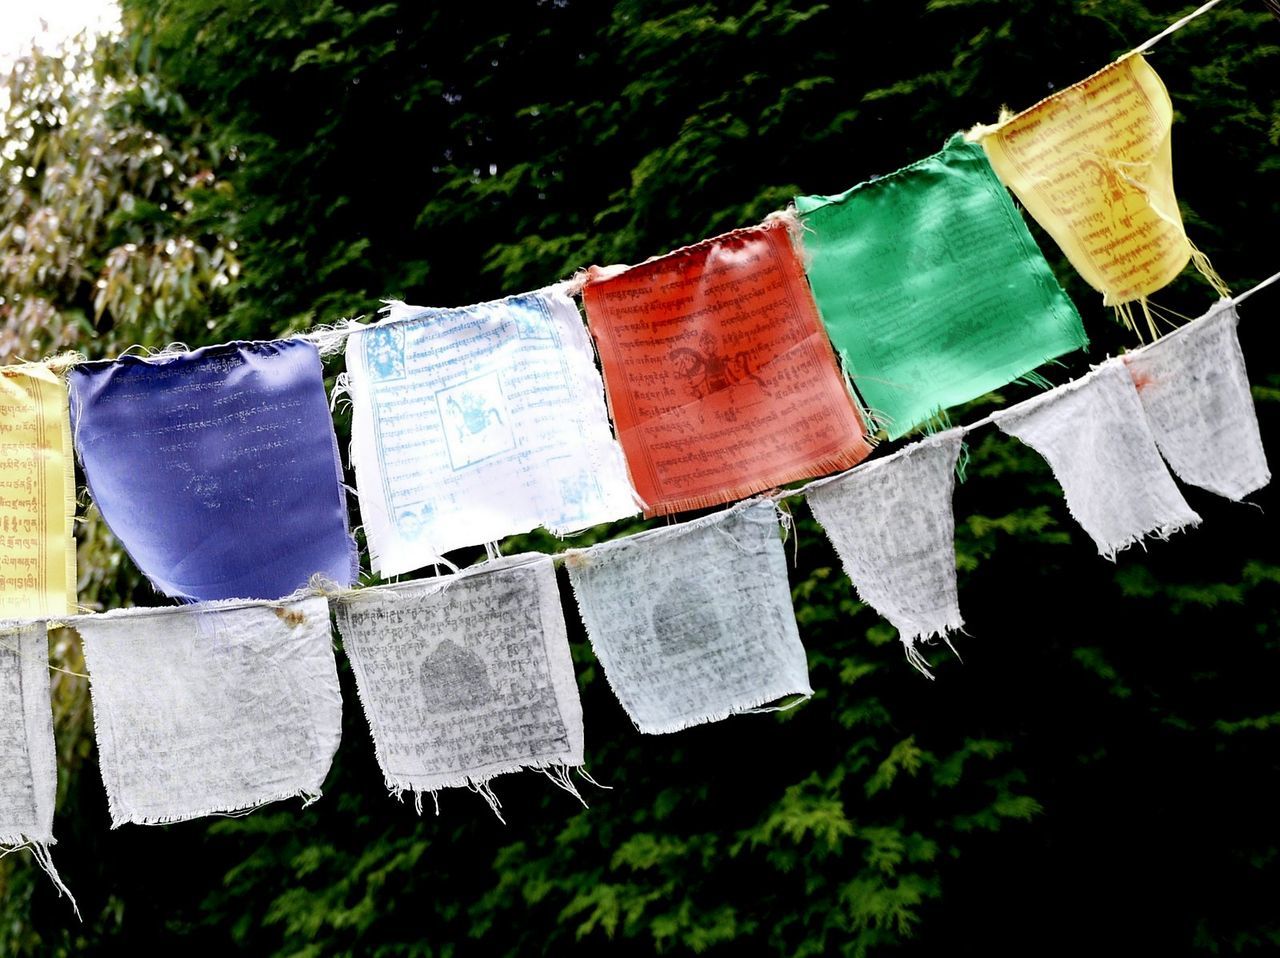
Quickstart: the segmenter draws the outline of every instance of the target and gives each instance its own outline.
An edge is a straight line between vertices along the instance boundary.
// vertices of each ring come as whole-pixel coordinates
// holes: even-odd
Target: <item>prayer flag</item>
[[[1228,292],[1205,258],[1188,241],[1174,192],[1171,155],[1172,104],[1162,81],[1142,55],[1129,55],[1000,123],[975,130],[1001,180],[1014,192],[1031,215],[1052,236],[1081,275],[1104,296],[1104,305],[1117,306],[1144,299],[1170,282],[1194,256],[1197,267],[1224,296]]]
[[[951,406],[967,402],[1004,385],[1059,355],[1088,345],[1079,314],[1058,283],[980,147],[956,135],[939,152],[894,173],[862,183],[839,195],[797,197],[796,205],[805,227],[804,242],[811,259],[809,272],[819,309],[848,372],[875,420],[895,439]]]
[[[174,608],[131,609],[74,617],[68,622],[81,634],[90,681],[99,762],[113,827],[126,823],[159,824],[242,810],[297,796],[316,801],[339,743],[342,709],[326,599],[317,597],[287,602],[208,603]]]
[[[899,632],[909,661],[929,677],[928,664],[917,647],[921,640],[943,638],[964,625],[958,605],[953,506],[955,471],[963,440],[963,431],[949,430],[912,444],[887,457],[869,462],[833,479],[808,487],[805,500],[832,542],[860,599],[885,617]]]
[[[358,557],[349,530],[336,441],[317,350],[311,343],[297,339],[272,342],[234,343],[151,359],[129,356],[76,366],[69,375],[76,444],[90,491],[109,527],[157,590],[187,600],[284,597],[303,587],[316,573],[341,586],[351,585],[358,572]]]
[[[1092,538],[1103,556],[1113,560],[1117,552],[1152,534],[1163,538],[1201,520],[1185,501],[1161,459],[1136,390],[1122,362],[1113,359],[1084,377],[994,415],[998,428],[1032,447],[1046,459],[1063,489],[1069,511]]]
[[[422,793],[463,786],[479,790],[498,809],[487,782],[495,776],[528,768],[543,770],[553,782],[577,795],[567,771],[583,764],[583,718],[551,556],[527,554],[499,559],[450,575],[360,590],[333,600],[339,630],[352,667],[387,787],[397,796],[411,790],[420,804]]]
[[[72,530],[75,510],[75,481],[66,387],[44,364],[21,364],[0,369],[0,434],[3,446],[0,450],[0,617],[24,618],[66,614],[76,610],[76,556]]]
[[[1270,477],[1242,352],[1236,333],[1238,314],[1230,299],[1217,303],[1208,313],[1147,346],[1124,357],[1161,453],[1176,475],[1186,482],[1236,501],[1268,484]]]
[[[786,225],[777,222],[735,231],[622,270],[592,267],[583,294],[588,320],[599,349],[612,412],[636,488],[650,516],[709,507],[798,480],[848,468],[868,455],[865,428],[836,366]]]
[[[570,555],[566,562],[586,630],[610,684],[626,712],[642,733],[665,733],[755,710],[790,694],[811,695],[806,659],[795,620],[775,505],[768,501],[756,500],[693,521],[595,545],[587,552]]]
[[[39,621],[0,622],[0,855],[25,847],[30,849],[38,865],[47,873],[60,893],[65,892],[75,908],[75,902],[54,867],[48,847],[54,844],[53,821],[57,784],[56,755],[53,732],[48,665],[48,641],[44,623]]]
[[[638,507],[620,447],[610,430],[599,371],[576,304],[562,290],[551,288],[463,308],[426,310],[399,305],[386,321],[357,331],[348,338],[346,357],[353,408],[353,459],[373,569],[386,577],[436,562],[444,552],[545,526],[559,536],[637,513]]]

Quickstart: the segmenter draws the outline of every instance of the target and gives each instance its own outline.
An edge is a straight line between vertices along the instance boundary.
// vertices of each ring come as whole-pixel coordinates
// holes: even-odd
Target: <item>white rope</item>
[[[1150,49],[1157,43],[1164,38],[1182,28],[1214,7],[1223,0],[1209,0],[1194,11],[1177,21],[1130,52],[1129,56],[1142,53]]]

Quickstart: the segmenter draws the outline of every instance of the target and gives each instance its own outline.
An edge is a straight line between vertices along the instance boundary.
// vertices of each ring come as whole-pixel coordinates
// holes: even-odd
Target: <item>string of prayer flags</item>
[[[0,452],[0,617],[23,618],[67,614],[76,610],[76,558],[73,533],[75,506],[74,462],[68,414],[67,390],[58,377],[43,364],[18,364],[0,369],[0,433],[3,437]]]
[[[131,609],[74,617],[67,622],[81,634],[90,681],[98,755],[113,828],[125,823],[159,824],[254,808],[296,796],[315,802],[340,741],[342,708],[326,599],[314,597],[286,602],[205,603],[175,608]]]
[[[109,527],[150,581],[165,594],[187,600],[284,597],[303,587],[316,573],[341,586],[350,586],[358,574],[358,554],[349,532],[337,445],[316,346],[300,339],[271,342],[234,343],[149,359],[132,356],[79,365],[70,372],[71,402],[77,446],[89,489]]]
[[[928,663],[917,646],[926,638],[945,638],[964,624],[958,606],[953,506],[955,471],[964,436],[959,429],[937,434],[910,445],[885,458],[863,464],[842,475],[807,487],[806,501],[835,548],[861,600],[885,617],[899,631],[909,662],[930,678]]]
[[[66,893],[79,917],[78,907],[53,865],[48,847],[56,843],[53,834],[53,819],[57,785],[56,756],[52,722],[48,668],[48,644],[43,621],[0,622],[0,855],[27,847],[61,893]]]
[[[789,695],[812,696],[805,655],[795,620],[775,505],[768,501],[753,500],[717,514],[593,546],[589,551],[570,554],[566,562],[586,631],[609,682],[628,715],[641,733],[662,734],[755,710]]]
[[[1236,501],[1266,485],[1271,479],[1237,333],[1238,315],[1231,300],[1222,300],[1201,317],[1125,358],[1159,449],[1175,474],[1187,483]]]
[[[810,260],[809,275],[821,315],[845,367],[879,425],[895,439],[949,407],[975,399],[1088,342],[1076,308],[1059,285],[980,147],[956,135],[937,153],[892,174],[866,182],[835,196],[800,196],[794,201],[805,228],[804,241]]]
[[[1063,489],[1069,511],[1091,537],[1102,555],[1113,560],[1117,552],[1152,534],[1163,538],[1201,520],[1185,501],[1161,459],[1132,379],[1121,360],[1108,361],[1083,378],[993,415],[999,429],[1030,446],[1046,459]]]
[[[1162,81],[1142,55],[1129,55],[992,127],[979,127],[970,135],[979,138],[1001,180],[1012,190],[1036,221],[1052,236],[1081,275],[1104,296],[1104,305],[1119,307],[1128,324],[1136,330],[1131,313],[1123,306],[1136,300],[1145,308],[1146,298],[1175,279],[1190,259],[1224,297],[1228,291],[1203,255],[1188,241],[1174,191],[1171,155],[1172,104]]]
[[[437,562],[442,553],[545,526],[559,536],[637,513],[638,507],[621,450],[609,426],[602,383],[577,306],[561,288],[552,288],[464,308],[424,310],[397,304],[386,321],[360,330],[348,338],[346,356],[353,411],[353,459],[373,569],[386,577]]]
[[[865,428],[837,368],[785,221],[775,220],[758,227],[734,231],[624,269],[591,267],[583,293],[588,322],[597,342],[611,409],[634,483],[649,516],[711,507],[794,481],[848,468],[870,454]]]
[[[556,784],[582,799],[568,777],[569,769],[583,765],[583,718],[551,556],[528,554],[498,559],[451,575],[359,590],[333,600],[338,627],[353,669],[387,787],[397,797],[413,791],[419,812],[423,794],[464,785],[481,793],[501,819],[499,805],[488,784],[493,777],[527,768],[542,770]]]

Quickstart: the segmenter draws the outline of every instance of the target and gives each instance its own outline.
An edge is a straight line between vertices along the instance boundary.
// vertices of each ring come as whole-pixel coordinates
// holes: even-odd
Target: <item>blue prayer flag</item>
[[[78,365],[69,376],[74,442],[91,492],[109,527],[157,589],[181,599],[278,598],[302,588],[315,572],[348,587],[358,574],[358,557],[348,526],[337,445],[324,388],[321,363],[315,346],[303,339],[213,346],[175,356],[147,359],[133,356]]]

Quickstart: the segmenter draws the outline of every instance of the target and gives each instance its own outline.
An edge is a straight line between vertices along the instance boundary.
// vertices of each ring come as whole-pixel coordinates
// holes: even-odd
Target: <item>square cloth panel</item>
[[[604,543],[565,560],[586,630],[612,688],[634,724],[643,733],[668,733],[753,710],[791,694],[811,695],[806,658],[797,629],[775,507],[771,502],[757,500],[698,520]]]
[[[386,784],[393,794],[435,792],[441,788],[482,785],[495,776],[525,768],[562,770],[583,764],[583,719],[551,557],[528,554],[498,559],[453,575],[361,590],[333,601],[339,630],[352,665]]]
[[[1183,481],[1236,501],[1268,484],[1270,476],[1237,332],[1238,313],[1230,300],[1217,303],[1209,312],[1156,342],[1124,357],[1136,386],[1159,449],[1176,475]]]
[[[938,153],[891,174],[861,184],[837,196],[798,196],[796,205],[806,229],[803,240],[811,258],[809,273],[820,312],[838,352],[872,414],[891,438],[897,438],[951,406],[970,401],[1025,374],[1048,360],[1088,345],[1079,314],[1058,283],[980,147],[957,135]]]
[[[621,451],[609,425],[600,375],[576,304],[563,291],[553,288],[463,308],[442,310],[397,305],[388,320],[349,336],[346,355],[353,412],[353,459],[373,569],[384,576],[402,573],[436,562],[442,553],[544,526],[561,535],[638,512]]]
[[[1117,552],[1152,534],[1163,538],[1201,520],[1184,499],[1162,461],[1131,377],[1121,360],[1111,360],[1079,380],[997,413],[993,418],[1000,429],[1032,447],[1045,458],[1062,487],[1070,513],[1090,535],[1103,556],[1113,560]]]
[[[1032,217],[1054,238],[1077,270],[1113,306],[1141,299],[1168,284],[1185,266],[1194,253],[1185,233],[1173,186],[1171,155],[1172,104],[1162,81],[1142,55],[1128,56],[995,126],[975,130],[1001,180],[1015,193]]]
[[[136,357],[78,365],[70,374],[72,413],[76,444],[90,491],[108,526],[156,588],[168,595],[189,600],[285,597],[303,586],[317,573],[342,586],[351,585],[358,571],[357,552],[349,532],[336,443],[316,347],[300,339],[273,342],[228,344],[155,360]]]
[[[805,500],[832,542],[860,599],[881,614],[899,631],[909,662],[930,678],[927,662],[917,647],[922,640],[935,637],[943,638],[963,625],[958,603],[953,506],[955,468],[964,438],[961,430],[949,430],[908,446],[887,457],[863,464],[840,477],[808,487]]]
[[[285,603],[210,603],[178,608],[131,609],[69,619],[82,637],[93,705],[99,761],[113,827],[126,823],[159,824],[248,809],[293,796],[316,800],[341,738],[341,704],[327,602],[319,597]]]
[[[583,293],[588,320],[599,348],[612,411],[634,483],[650,516],[723,504],[788,482],[849,468],[869,454],[865,429],[835,363],[786,226],[776,223],[730,233],[622,270],[593,267]]]
[[[76,557],[72,531],[75,506],[75,479],[66,387],[46,366],[35,364],[21,364],[0,369],[0,618],[19,618],[66,614],[76,609]]]

